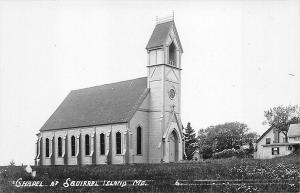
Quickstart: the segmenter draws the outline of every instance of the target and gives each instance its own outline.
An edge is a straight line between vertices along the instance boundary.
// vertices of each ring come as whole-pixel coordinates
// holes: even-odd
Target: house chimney
[[[279,143],[279,133],[278,129],[274,127],[273,130],[274,135],[274,139],[273,143]]]

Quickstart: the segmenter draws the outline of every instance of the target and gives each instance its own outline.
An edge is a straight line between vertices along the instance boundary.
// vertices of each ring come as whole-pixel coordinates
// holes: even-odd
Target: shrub
[[[213,154],[212,158],[214,159],[227,158],[232,157],[245,158],[249,158],[253,156],[251,155],[249,150],[247,149],[239,149],[237,150],[233,148],[231,149],[226,149],[220,152],[218,152],[214,154]]]

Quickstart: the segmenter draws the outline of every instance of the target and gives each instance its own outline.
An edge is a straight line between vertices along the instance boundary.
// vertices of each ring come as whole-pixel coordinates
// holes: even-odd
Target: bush
[[[45,193],[62,192],[82,193],[87,192],[166,192],[174,193],[175,192],[205,192],[209,193],[222,192],[238,193],[245,192],[263,192],[267,193],[280,192],[299,192],[300,168],[300,157],[295,155],[291,156],[280,157],[268,160],[250,159],[242,159],[234,157],[223,159],[209,159],[202,162],[173,163],[153,164],[100,165],[92,166],[35,166],[31,168],[37,172],[35,179],[25,171],[25,167],[18,166],[14,167],[4,166],[0,166],[0,193],[5,192],[41,192]],[[103,187],[74,187],[64,188],[62,184],[66,181],[67,177],[73,180],[94,180],[98,181],[107,180],[148,180],[149,186],[139,187],[128,186],[122,187],[111,186]],[[47,185],[56,180],[60,182],[58,186],[50,187],[51,186],[39,187],[25,187],[19,188],[12,186],[11,182],[20,179],[34,181],[32,180],[43,181],[43,184]],[[175,185],[177,180],[181,180],[182,185]],[[247,150],[234,150],[237,152],[247,152]],[[184,185],[185,183],[194,185]]]
[[[253,156],[249,153],[251,152],[247,149],[239,149],[237,150],[233,148],[231,149],[226,149],[220,152],[214,153],[212,157],[214,159],[227,158],[231,157],[246,158],[250,158]]]

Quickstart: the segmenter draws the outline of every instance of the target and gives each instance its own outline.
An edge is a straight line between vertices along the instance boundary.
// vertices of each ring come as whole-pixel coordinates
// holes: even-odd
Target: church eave
[[[154,50],[161,49],[165,48],[164,47],[163,43],[162,45],[152,47],[146,48],[148,47],[145,48],[148,52]]]

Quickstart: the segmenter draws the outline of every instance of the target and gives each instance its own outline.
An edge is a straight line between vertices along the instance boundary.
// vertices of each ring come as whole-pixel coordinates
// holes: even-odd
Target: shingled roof
[[[170,30],[173,26],[175,30],[174,30],[178,38],[180,48],[182,51],[182,47],[177,32],[174,21],[173,20],[167,22],[159,23],[156,25],[154,30],[148,43],[146,47],[146,49],[150,49],[160,47],[164,45],[169,33]]]
[[[288,137],[296,137],[300,136],[300,125],[299,123],[297,124],[292,124],[289,126],[288,135],[287,133]]]
[[[53,130],[58,129],[71,128],[118,123],[124,123],[129,121],[139,106],[147,95],[149,91],[147,87],[147,77],[143,77],[135,79],[93,87],[71,91],[61,104],[41,128],[40,131]]]

